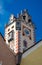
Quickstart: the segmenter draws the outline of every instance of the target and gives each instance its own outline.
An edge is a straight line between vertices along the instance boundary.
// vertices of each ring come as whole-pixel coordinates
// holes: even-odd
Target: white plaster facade
[[[31,17],[27,13],[26,11],[21,16],[19,16],[19,18],[16,19],[16,20],[14,20],[14,17],[12,17],[12,18],[10,17],[11,19],[10,19],[10,22],[9,25],[5,28],[5,40],[6,40],[6,44],[9,45],[9,46],[15,53],[21,52],[22,53],[24,48],[24,43],[23,43],[23,40],[26,40],[27,43],[27,47],[25,47],[25,51],[27,49],[30,47],[35,44],[34,27],[31,20]],[[13,40],[9,42],[8,42],[9,36],[8,33],[10,33],[13,30],[15,32],[13,33]],[[17,25],[16,24],[17,22],[21,22],[21,26],[20,26],[21,27],[21,30],[16,30],[16,27]],[[29,31],[29,34],[28,35],[23,35],[23,32],[24,32],[24,28],[27,29]],[[23,19],[23,16],[24,16],[24,19]],[[20,35],[20,38],[19,38],[19,35]],[[25,19],[25,17],[27,18]],[[29,20],[29,23],[28,20]],[[25,19],[25,20],[24,19]],[[30,19],[30,20],[29,19]],[[13,27],[13,28],[12,27]],[[10,37],[11,37],[11,36]],[[26,45],[26,44],[25,45]]]

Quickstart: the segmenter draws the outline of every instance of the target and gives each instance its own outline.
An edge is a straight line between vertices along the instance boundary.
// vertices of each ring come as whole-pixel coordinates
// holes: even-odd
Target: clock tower
[[[31,16],[29,15],[27,10],[25,8],[18,16],[18,18],[17,18],[12,14],[10,17],[10,19],[8,25],[6,25],[5,30],[5,36],[6,44],[12,49],[16,56],[16,61],[17,59],[16,64],[19,65],[20,64],[22,53],[24,52],[29,48],[35,44],[35,40],[34,31],[34,24],[32,22]]]

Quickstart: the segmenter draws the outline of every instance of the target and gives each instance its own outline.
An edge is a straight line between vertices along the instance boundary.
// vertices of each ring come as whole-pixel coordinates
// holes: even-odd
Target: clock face
[[[24,33],[27,37],[29,34],[29,30],[26,28],[24,28]]]

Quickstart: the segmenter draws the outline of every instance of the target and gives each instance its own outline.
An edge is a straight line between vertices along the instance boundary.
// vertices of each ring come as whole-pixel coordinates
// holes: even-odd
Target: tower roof
[[[29,24],[27,25],[34,27],[31,17],[29,14],[27,9],[21,10],[21,13],[18,14],[16,19],[15,15],[14,17],[14,13],[13,15],[12,13],[9,19],[9,23],[4,27],[6,27],[15,21],[15,22],[20,21],[25,22],[25,24]]]

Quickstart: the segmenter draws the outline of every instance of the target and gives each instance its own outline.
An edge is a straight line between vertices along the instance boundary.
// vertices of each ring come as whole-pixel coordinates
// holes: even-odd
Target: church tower
[[[29,15],[26,9],[25,9],[22,11],[21,12],[18,16],[18,18],[17,18],[12,14],[10,17],[10,19],[8,25],[6,25],[5,30],[5,37],[6,43],[14,52],[16,56],[17,54],[17,57],[15,57],[19,60],[16,62],[17,65],[20,64],[20,60],[21,54],[27,50],[29,48],[35,44],[35,40],[34,31],[34,24],[32,22],[31,16]]]

